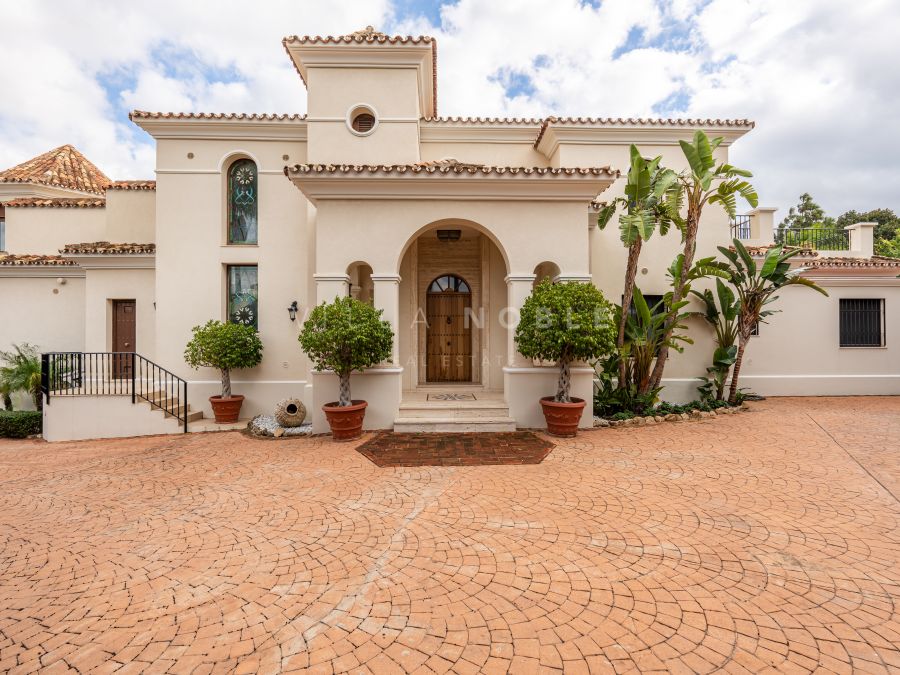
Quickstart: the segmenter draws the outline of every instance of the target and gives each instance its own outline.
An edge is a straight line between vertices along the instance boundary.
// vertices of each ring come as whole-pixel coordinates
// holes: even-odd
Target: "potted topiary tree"
[[[261,362],[263,346],[256,329],[251,326],[233,323],[225,323],[210,320],[203,326],[196,326],[192,329],[193,337],[187,344],[184,356],[187,363],[193,368],[208,367],[219,369],[221,373],[222,390],[221,395],[208,397],[214,413],[216,423],[232,423],[237,421],[244,398],[242,395],[232,395],[230,373],[231,369],[253,368]]]
[[[613,353],[616,348],[616,330],[613,317],[613,307],[596,287],[588,283],[572,282],[556,283],[546,280],[535,288],[523,305],[515,336],[518,351],[526,357],[557,362],[559,369],[559,375],[556,395],[543,397],[540,401],[550,434],[558,436],[575,436],[585,404],[584,399],[570,397],[570,367],[573,361],[598,359]]]
[[[335,440],[351,440],[361,436],[367,401],[351,399],[350,380],[351,372],[365,369],[391,357],[393,342],[393,332],[388,322],[381,319],[382,311],[350,297],[340,297],[329,303],[324,302],[312,310],[298,338],[302,349],[312,360],[317,370],[333,370],[340,380],[339,401],[324,404],[323,409]]]

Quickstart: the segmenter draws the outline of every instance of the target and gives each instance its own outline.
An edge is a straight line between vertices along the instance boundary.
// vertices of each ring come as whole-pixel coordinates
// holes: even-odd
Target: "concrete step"
[[[140,399],[144,403],[150,406],[152,410],[162,412],[166,418],[173,418],[184,415],[184,408],[178,399],[165,400],[164,397],[156,396],[152,402]],[[194,411],[188,403],[187,410],[187,419],[189,423],[203,418],[203,411]],[[161,407],[164,402],[168,412]]]
[[[404,402],[400,404],[399,416],[403,418],[430,418],[434,417],[453,418],[494,417],[509,417],[509,407],[504,401],[489,400],[487,401],[422,401]]]
[[[477,416],[459,417],[433,415],[427,418],[415,417],[398,417],[394,423],[394,433],[455,433],[478,432],[507,432],[516,430],[516,424],[514,419],[508,416]]]

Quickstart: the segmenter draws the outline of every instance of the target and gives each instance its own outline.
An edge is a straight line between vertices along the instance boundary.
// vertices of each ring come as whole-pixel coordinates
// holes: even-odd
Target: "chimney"
[[[874,231],[877,223],[871,222],[860,222],[845,227],[844,229],[849,232],[849,241],[850,249],[848,253],[849,257],[858,257],[865,258],[872,257],[874,253]]]

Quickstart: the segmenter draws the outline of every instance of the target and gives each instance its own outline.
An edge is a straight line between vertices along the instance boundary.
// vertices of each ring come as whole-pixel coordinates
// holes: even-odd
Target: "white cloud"
[[[305,110],[305,91],[279,42],[286,33],[339,34],[371,24],[390,31],[435,34],[439,45],[439,89],[442,115],[526,115],[655,116],[654,108],[667,100],[681,116],[750,117],[759,126],[735,146],[732,159],[754,171],[763,202],[785,209],[807,190],[831,212],[887,206],[900,210],[896,188],[900,181],[900,69],[892,67],[900,58],[900,13],[890,0],[856,0],[851,11],[842,0],[605,0],[597,6],[576,0],[462,0],[442,7],[439,28],[408,12],[400,17],[387,0],[332,3],[283,0],[247,5],[236,0],[208,1],[160,0],[151,4],[36,1],[0,5],[0,21],[5,27],[3,55],[19,68],[0,71],[0,166],[8,166],[67,141],[77,145],[113,177],[149,176],[154,156],[145,136],[124,117],[128,109],[295,112]],[[512,94],[505,89],[511,82],[520,85]]]

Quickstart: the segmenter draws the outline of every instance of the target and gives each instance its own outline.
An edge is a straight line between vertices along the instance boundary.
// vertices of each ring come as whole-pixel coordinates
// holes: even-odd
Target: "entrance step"
[[[428,418],[422,417],[400,417],[394,420],[394,433],[453,433],[476,432],[503,432],[516,431],[516,424],[514,419],[508,416],[498,417],[479,416],[465,417],[441,417],[433,416]]]
[[[399,417],[404,418],[430,418],[434,417],[451,418],[496,417],[509,417],[508,405],[502,400],[477,400],[473,401],[420,401],[400,402]]]
[[[398,416],[394,423],[394,432],[401,433],[503,432],[516,430],[515,420],[510,416],[508,406],[501,396],[482,398],[479,392],[474,399],[448,400],[435,399],[433,395],[424,395],[420,393],[410,396],[400,404]]]
[[[177,396],[173,397],[170,393],[159,391],[155,391],[148,394],[147,399],[141,398],[137,400],[142,403],[149,405],[152,410],[160,412],[167,418],[172,418],[184,416],[185,408]],[[203,419],[203,410],[194,411],[188,403],[186,416],[188,423]]]

